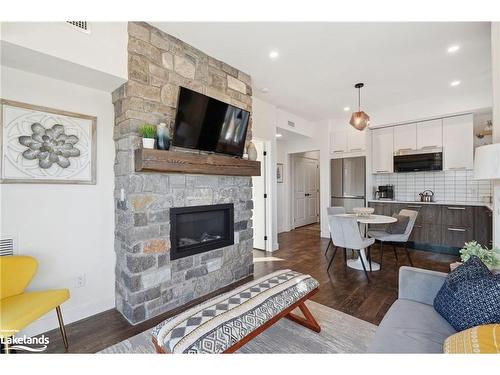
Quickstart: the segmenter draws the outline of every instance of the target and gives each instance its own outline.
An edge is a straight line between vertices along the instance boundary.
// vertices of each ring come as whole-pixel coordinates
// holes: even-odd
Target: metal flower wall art
[[[22,153],[23,157],[29,160],[38,159],[38,163],[40,167],[45,169],[50,168],[55,162],[62,168],[66,168],[70,166],[70,158],[80,156],[80,150],[74,146],[79,140],[78,136],[65,134],[64,126],[60,124],[56,124],[47,130],[39,123],[34,123],[31,125],[32,135],[19,137],[19,143],[29,148]]]
[[[96,117],[1,99],[1,152],[1,183],[51,183],[80,184],[96,184]]]

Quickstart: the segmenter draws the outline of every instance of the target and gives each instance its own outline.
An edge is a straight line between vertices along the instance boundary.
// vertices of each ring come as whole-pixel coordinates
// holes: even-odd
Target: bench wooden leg
[[[303,301],[298,307],[303,314],[305,318],[294,314],[291,312],[286,315],[286,318],[314,331],[319,333],[321,330],[321,328],[310,311],[307,307]]]

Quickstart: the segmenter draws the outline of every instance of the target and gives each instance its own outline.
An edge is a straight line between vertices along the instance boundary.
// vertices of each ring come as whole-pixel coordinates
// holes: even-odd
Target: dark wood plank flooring
[[[379,323],[390,306],[397,299],[397,288],[398,266],[409,264],[402,250],[398,251],[400,262],[396,262],[393,252],[388,249],[384,253],[383,270],[370,273],[371,283],[367,282],[363,272],[344,267],[342,252],[338,252],[329,273],[326,270],[332,251],[329,251],[328,258],[324,257],[324,251],[328,243],[328,239],[320,239],[318,223],[292,231],[280,234],[279,239],[280,250],[270,253],[254,250],[255,268],[254,277],[259,277],[279,269],[288,268],[304,273],[310,274],[320,282],[320,291],[312,299],[317,302],[375,324]],[[180,310],[168,313],[134,326],[130,325],[117,310],[112,309],[66,326],[70,353],[94,353],[153,327],[166,318],[180,312]],[[450,263],[456,260],[455,256],[412,250],[411,254],[415,266],[423,268],[447,272]],[[50,338],[47,352],[52,353],[65,352],[59,330],[55,329],[44,334]],[[375,261],[380,261],[378,247],[373,247],[372,256]]]

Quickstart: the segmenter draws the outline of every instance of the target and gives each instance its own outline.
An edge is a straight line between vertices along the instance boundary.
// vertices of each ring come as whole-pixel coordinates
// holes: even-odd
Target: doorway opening
[[[303,229],[319,231],[320,215],[320,160],[319,151],[315,150],[305,152],[290,154],[291,168],[291,179],[290,196],[291,200],[290,204],[291,210],[291,229],[295,229],[299,228]]]

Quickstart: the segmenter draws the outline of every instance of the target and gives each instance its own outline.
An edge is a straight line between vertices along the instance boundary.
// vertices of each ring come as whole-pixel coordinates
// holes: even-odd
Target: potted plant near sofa
[[[484,247],[476,241],[471,241],[465,243],[463,248],[460,251],[460,258],[461,262],[455,262],[450,265],[451,271],[473,256],[477,256],[491,271],[498,272],[497,267],[500,267],[500,250],[496,248],[490,249]]]
[[[143,148],[148,149],[154,149],[155,144],[156,130],[156,126],[151,124],[147,124],[142,125],[138,130],[142,138]]]

